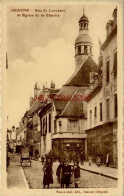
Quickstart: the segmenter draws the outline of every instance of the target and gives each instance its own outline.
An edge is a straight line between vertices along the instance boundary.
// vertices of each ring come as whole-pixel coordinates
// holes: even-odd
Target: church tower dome
[[[83,10],[83,16],[80,18],[79,23],[79,34],[75,41],[75,65],[77,70],[89,54],[92,56],[92,48],[93,44],[92,39],[88,33],[89,31],[88,29],[89,21],[87,17],[84,12],[84,7]]]

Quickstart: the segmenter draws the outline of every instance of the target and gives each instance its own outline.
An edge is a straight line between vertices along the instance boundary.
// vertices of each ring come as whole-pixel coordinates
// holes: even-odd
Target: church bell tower
[[[88,27],[89,23],[89,21],[87,17],[85,16],[84,7],[83,8],[83,16],[80,18],[79,23],[79,34],[75,41],[75,69],[76,71],[87,57],[90,54],[92,57],[92,49],[93,45],[92,40],[88,33],[89,33]]]

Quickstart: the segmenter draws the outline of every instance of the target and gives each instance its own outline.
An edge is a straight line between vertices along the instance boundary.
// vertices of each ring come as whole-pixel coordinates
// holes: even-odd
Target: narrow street
[[[80,170],[81,172],[80,184],[79,187],[84,188],[113,188],[117,187],[117,180],[112,179],[96,174],[94,174],[90,172],[82,170]],[[25,175],[29,185],[29,188],[35,189],[39,189],[43,188],[43,172],[42,167],[43,169],[42,163],[40,161],[36,161],[32,160],[32,166],[30,167],[23,167]],[[56,161],[53,165],[53,176],[54,184],[52,184],[51,183],[50,188],[60,188],[60,184],[57,181],[56,170],[59,163],[57,162]],[[74,188],[74,184],[72,184],[71,183],[70,188]]]
[[[43,187],[43,167],[41,162],[39,161],[32,160],[32,162],[31,167],[27,166],[28,167],[25,166],[21,167],[20,162],[20,156],[16,154],[12,154],[10,157],[10,163],[7,174],[7,184],[8,188],[18,188],[23,189],[27,188],[26,184],[28,185],[30,189],[42,189]],[[84,188],[116,188],[117,186],[117,180],[112,179],[96,174],[87,171],[81,170],[80,169],[81,173],[80,183],[79,187]],[[56,161],[53,165],[53,178],[54,184],[52,184],[51,183],[50,188],[60,188],[60,184],[57,181],[56,170],[59,163],[57,162]],[[71,183],[70,188],[74,188],[74,184],[72,184]],[[23,172],[24,170],[24,174]]]

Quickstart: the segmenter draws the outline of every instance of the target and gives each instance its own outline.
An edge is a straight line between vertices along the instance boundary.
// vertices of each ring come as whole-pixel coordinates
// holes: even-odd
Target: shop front
[[[96,158],[98,154],[101,154],[103,163],[106,163],[106,156],[108,152],[110,156],[110,163],[113,167],[115,164],[115,162],[113,158],[115,155],[114,151],[113,150],[114,146],[113,135],[113,123],[109,122],[109,123],[95,127],[86,131],[87,133],[87,150],[88,156],[91,155],[93,161],[96,161]]]
[[[52,142],[52,149],[55,153],[58,158],[62,156],[60,155],[64,154],[65,157],[68,157],[68,159],[73,159],[74,156],[79,157],[80,157],[81,151],[85,152],[85,139],[76,139],[78,138],[74,139],[76,138],[70,139],[72,138],[66,139],[67,138],[63,139],[54,139]]]

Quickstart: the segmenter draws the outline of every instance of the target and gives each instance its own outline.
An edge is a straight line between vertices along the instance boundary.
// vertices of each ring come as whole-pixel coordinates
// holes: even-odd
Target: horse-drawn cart
[[[22,167],[23,163],[26,167],[28,164],[28,162],[30,167],[31,165],[31,160],[29,152],[29,148],[27,147],[22,147],[21,150],[21,157],[20,162]]]

